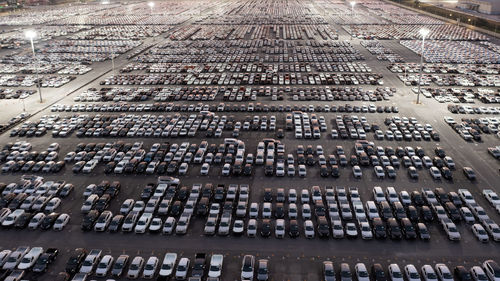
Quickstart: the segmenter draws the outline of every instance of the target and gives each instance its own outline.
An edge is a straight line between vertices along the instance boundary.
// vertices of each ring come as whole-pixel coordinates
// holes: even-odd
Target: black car
[[[59,161],[55,163],[53,167],[52,165],[51,172],[55,173],[61,171],[64,166],[65,166],[65,162],[63,161]]]
[[[111,200],[111,198],[109,194],[104,194],[98,199],[94,207],[97,211],[101,212],[105,210],[106,210],[109,205],[109,203]]]
[[[325,165],[321,165],[320,170],[320,176],[323,177],[327,177],[329,176],[329,172],[327,166]]]
[[[401,239],[403,235],[400,227],[396,219],[395,218],[392,218],[388,219],[388,227],[389,237],[392,239]]]
[[[293,219],[289,221],[289,235],[291,238],[295,238],[300,236],[300,232],[299,227],[297,220]]]
[[[170,212],[170,215],[173,216],[177,216],[181,213],[183,208],[182,205],[181,201],[176,200],[172,205]]]
[[[57,249],[53,248],[49,248],[37,259],[32,269],[33,272],[38,273],[46,272],[48,268],[48,267],[56,258],[59,252]]]
[[[410,205],[408,206],[407,207],[407,214],[409,219],[413,222],[417,222],[419,219],[419,214],[418,210],[415,206],[411,205]]]
[[[461,221],[462,217],[455,205],[451,202],[446,202],[444,206],[450,217],[454,222],[458,222]]]
[[[115,216],[114,216],[110,223],[108,227],[108,230],[111,232],[116,232],[120,229],[124,219],[124,216],[122,215],[117,215]]]
[[[136,172],[139,173],[144,173],[147,167],[148,163],[146,162],[141,162],[137,165],[136,170]]]
[[[272,202],[273,200],[273,196],[272,189],[268,188],[265,188],[264,191],[264,202]]]
[[[416,239],[417,236],[416,231],[411,221],[407,218],[403,218],[402,220],[401,218],[401,223],[403,232],[406,239]]]
[[[94,224],[98,218],[99,216],[99,212],[96,210],[91,210],[84,218],[81,225],[81,229],[85,231],[89,231],[93,229]]]
[[[252,175],[252,171],[253,169],[252,164],[248,164],[250,163],[246,164],[245,165],[243,169],[243,175],[247,176],[251,176]]]
[[[331,173],[333,177],[338,178],[339,176],[339,169],[338,165],[332,165],[332,169]]]
[[[324,216],[320,216],[319,218],[318,216],[318,224],[317,228],[318,236],[324,238],[328,238],[330,233],[329,226],[328,222]]]
[[[26,212],[20,216],[16,221],[14,225],[15,228],[17,228],[21,229],[26,227],[27,226],[34,215],[34,214],[27,212]]]
[[[113,197],[117,196],[121,189],[121,185],[119,181],[113,181],[109,186],[104,193],[104,194],[108,194],[112,197]]]
[[[152,195],[154,192],[154,184],[148,184],[143,190],[140,195],[141,200],[147,201]]]
[[[379,218],[374,218],[372,222],[373,230],[376,238],[379,239],[385,239],[387,236],[386,228],[384,222]]]
[[[422,194],[418,191],[414,191],[411,193],[411,197],[413,202],[416,206],[423,206],[425,202],[424,201]]]
[[[436,155],[440,157],[440,158],[444,158],[446,155],[445,150],[440,147],[436,147],[435,150]]]
[[[448,180],[452,180],[453,176],[450,169],[447,167],[442,167],[441,170],[441,172],[444,178]]]
[[[181,201],[186,201],[189,195],[189,191],[187,187],[188,186],[182,186],[178,191],[177,195],[177,199]]]
[[[112,173],[114,171],[116,164],[116,162],[112,161],[110,162],[109,162],[105,165],[104,172],[107,174]]]
[[[201,216],[206,216],[208,212],[209,204],[209,199],[205,197],[202,197],[196,207],[196,215]]]
[[[373,279],[371,280],[380,281],[387,281],[387,278],[383,268],[381,264],[377,263],[372,265],[372,273]]]
[[[432,212],[430,208],[427,206],[422,206],[421,211],[421,215],[423,220],[428,222],[433,221],[434,217]]]
[[[224,201],[225,195],[225,188],[223,184],[218,184],[216,188],[214,194],[214,202],[216,202],[220,203]]]
[[[456,266],[454,270],[454,273],[457,278],[458,281],[473,281],[474,279],[472,277],[470,272],[463,266]]]
[[[67,273],[72,274],[76,273],[80,267],[87,254],[86,250],[82,248],[78,248],[74,250],[74,251],[71,255],[66,265],[65,270]]]
[[[277,219],[280,219],[284,218],[285,214],[285,209],[283,203],[276,203],[276,206],[274,214]]]
[[[167,163],[165,162],[160,162],[156,170],[156,171],[158,174],[162,174],[166,173],[167,165]]]
[[[45,217],[42,221],[39,227],[39,228],[43,230],[47,230],[51,228],[56,220],[57,218],[60,214],[58,213],[53,212]]]
[[[269,237],[271,234],[272,229],[270,220],[268,219],[264,219],[263,221],[262,219],[261,232],[261,236],[264,237]]]
[[[203,277],[206,267],[206,254],[202,253],[197,253],[195,256],[191,275],[194,277]]]

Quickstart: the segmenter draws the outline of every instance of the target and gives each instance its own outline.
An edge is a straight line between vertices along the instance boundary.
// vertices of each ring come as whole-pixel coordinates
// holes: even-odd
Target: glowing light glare
[[[25,32],[25,36],[26,38],[31,40],[35,38],[37,35],[36,31],[32,30],[28,30],[26,31]]]
[[[105,0],[101,3],[105,5],[109,4],[111,3],[107,0]]]
[[[353,8],[356,4],[356,2],[352,1],[350,3]]]
[[[422,36],[423,37],[425,38],[430,32],[430,30],[425,28],[421,28],[419,32]]]
[[[155,3],[153,2],[148,2],[148,6],[152,9],[155,5]]]

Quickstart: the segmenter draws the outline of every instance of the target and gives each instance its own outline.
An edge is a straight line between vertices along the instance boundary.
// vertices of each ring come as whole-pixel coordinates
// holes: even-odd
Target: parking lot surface
[[[364,262],[371,276],[373,264],[380,264],[388,274],[396,263],[402,270],[411,263],[423,274],[422,266],[445,264],[459,281],[458,266],[487,268],[486,260],[500,261],[500,162],[500,42],[497,37],[398,7],[385,1],[365,0],[354,3],[342,1],[277,1],[239,0],[205,2],[180,0],[164,2],[113,2],[30,7],[0,17],[0,107],[0,225],[0,251],[10,258],[19,246],[28,246],[34,254],[38,247],[58,249],[57,259],[38,273],[39,264],[7,266],[0,258],[0,278],[18,274],[29,280],[79,280],[79,273],[87,273],[83,280],[126,280],[129,267],[117,278],[96,264],[125,255],[159,263],[152,271],[152,278],[162,280],[160,268],[167,252],[191,260],[185,277],[176,263],[172,279],[197,280],[195,264],[203,259],[202,281],[208,278],[211,258],[220,253],[224,260],[219,280],[242,280],[242,262],[254,256],[254,280],[325,280],[324,261],[332,261],[338,279],[342,262],[349,265],[354,277],[356,264]],[[100,255],[90,267],[78,263],[72,271],[66,266],[77,247]],[[256,279],[261,259],[268,259],[268,278]],[[34,31],[34,57],[26,30]],[[428,30],[422,53],[422,29]],[[140,267],[139,279],[146,279],[146,269]],[[420,55],[425,61],[420,74]]]

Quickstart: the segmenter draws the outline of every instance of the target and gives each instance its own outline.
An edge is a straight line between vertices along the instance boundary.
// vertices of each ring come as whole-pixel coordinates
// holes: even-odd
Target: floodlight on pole
[[[354,1],[352,1],[350,2],[351,6],[351,11],[353,15],[354,13],[354,7],[356,4],[356,2]]]
[[[419,99],[421,91],[421,85],[423,66],[423,60],[425,44],[425,38],[429,35],[430,31],[430,30],[426,28],[423,28],[419,30],[419,32],[422,37],[421,57],[420,64],[419,77],[418,86],[418,90],[416,103],[418,104],[420,103],[420,99]]]
[[[36,61],[36,57],[34,45],[34,40],[37,36],[37,34],[35,30],[31,30],[31,29],[25,31],[25,37],[30,40],[32,52],[33,59],[34,63]],[[40,82],[41,84],[39,72],[39,66],[35,66],[37,75],[37,86],[41,104],[43,100],[42,99],[41,87]]]

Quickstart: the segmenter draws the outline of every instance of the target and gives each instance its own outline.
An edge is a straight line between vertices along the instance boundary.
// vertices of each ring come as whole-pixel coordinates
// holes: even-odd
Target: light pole
[[[34,63],[35,63],[36,57],[34,46],[34,42],[33,41],[34,39],[37,35],[36,31],[32,30],[29,30],[25,31],[25,37],[29,39],[31,43],[32,54]],[[40,76],[39,65],[36,65],[35,68],[36,68],[37,78],[37,86],[39,94],[40,99],[40,103],[42,103],[43,99],[42,101],[41,84],[40,86],[41,81]]]
[[[111,54],[112,70],[114,76],[115,74],[115,70],[114,55],[114,50],[112,45],[111,48]]]
[[[148,6],[150,7],[151,15],[153,13],[153,9],[155,5],[155,3],[153,2],[148,2]]]
[[[421,34],[422,38],[421,57],[420,64],[419,77],[418,86],[418,90],[416,104],[419,104],[420,102],[419,98],[421,91],[422,72],[423,68],[423,61],[425,42],[425,37],[431,32],[427,29],[425,28],[421,28],[419,32]]]
[[[350,2],[351,6],[351,12],[353,16],[354,14],[354,7],[356,4],[356,2],[354,1],[352,1]]]

